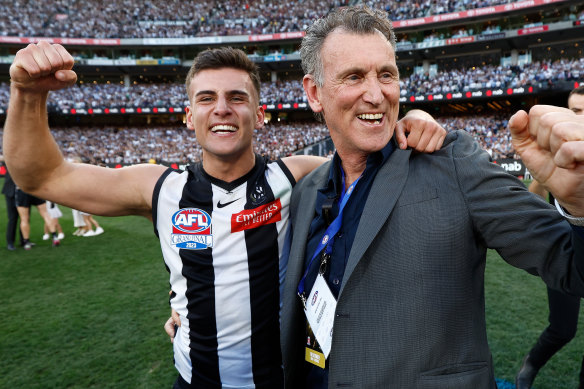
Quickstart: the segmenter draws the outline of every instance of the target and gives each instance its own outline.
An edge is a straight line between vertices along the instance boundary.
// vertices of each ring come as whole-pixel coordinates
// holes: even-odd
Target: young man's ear
[[[262,128],[264,125],[265,115],[265,111],[262,105],[259,105],[257,109],[256,116],[257,116],[256,127],[254,128],[258,129]]]
[[[186,122],[187,128],[190,130],[195,130],[192,115],[192,111],[190,106],[186,106],[188,107],[185,107],[186,117]]]
[[[315,81],[312,75],[309,74],[304,76],[303,81],[303,86],[308,99],[309,104],[314,113],[319,113],[323,110],[318,94],[318,89]]]

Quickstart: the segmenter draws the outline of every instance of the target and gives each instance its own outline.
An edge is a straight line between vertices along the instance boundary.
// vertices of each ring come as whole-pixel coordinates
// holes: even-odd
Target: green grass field
[[[5,203],[2,197],[0,207],[0,388],[170,388],[176,376],[172,361],[171,345],[162,327],[168,316],[168,276],[163,263],[159,246],[149,221],[136,217],[108,218],[96,217],[105,230],[103,235],[85,238],[72,236],[73,226],[70,210],[61,206],[64,216],[60,220],[66,235],[61,247],[51,248],[48,242],[42,242],[42,222],[37,211],[33,210],[31,239],[38,244],[32,251],[17,250],[12,252],[5,249]],[[489,342],[493,350],[496,377],[512,382],[523,357],[547,324],[547,299],[543,281],[508,265],[494,252],[490,252],[486,273],[486,293]],[[557,354],[539,374],[534,388],[575,388],[584,349],[584,337],[578,333],[577,338]]]

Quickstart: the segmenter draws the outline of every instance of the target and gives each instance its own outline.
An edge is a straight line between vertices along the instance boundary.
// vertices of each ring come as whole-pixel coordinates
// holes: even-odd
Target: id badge
[[[310,293],[306,302],[304,310],[309,324],[326,359],[331,351],[334,316],[337,302],[323,276],[319,274]]]

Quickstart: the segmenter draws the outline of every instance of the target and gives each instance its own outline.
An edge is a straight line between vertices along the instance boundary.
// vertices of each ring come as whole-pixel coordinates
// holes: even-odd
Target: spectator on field
[[[59,220],[63,215],[60,209],[56,203],[50,201],[46,201],[46,208],[49,215],[58,234],[57,237],[59,240],[63,240],[65,236],[61,225],[60,224]],[[44,222],[44,234],[42,238],[44,240],[48,240],[50,237],[50,230],[48,225]]]
[[[86,237],[90,237],[100,235],[105,231],[94,218],[91,214],[85,212],[81,212],[85,225],[85,232],[81,236]],[[95,229],[92,228],[95,227]]]
[[[23,248],[25,243],[23,238],[22,231],[20,231],[18,220],[19,220],[15,197],[16,187],[7,169],[6,171],[2,192],[5,197],[6,205],[7,222],[6,231],[6,237],[7,249],[11,251],[15,250],[15,241],[17,228],[18,228],[20,237],[20,243]]]
[[[75,230],[72,234],[75,236],[82,236],[88,231],[87,226],[84,220],[83,216],[80,211],[73,209],[72,210],[72,214],[74,225]]]
[[[48,228],[48,230],[52,237],[52,247],[56,247],[60,245],[60,241],[58,238],[53,220],[50,216],[47,210],[45,201],[37,197],[24,192],[17,185],[15,195],[16,206],[20,219],[20,228],[24,243],[24,250],[29,250],[35,245],[30,240],[31,225],[30,224],[30,215],[31,207],[35,205]]]

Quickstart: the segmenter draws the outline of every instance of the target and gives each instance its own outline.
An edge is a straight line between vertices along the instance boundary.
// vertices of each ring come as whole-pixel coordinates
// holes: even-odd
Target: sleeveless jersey
[[[286,265],[280,259],[288,228],[290,194],[296,180],[281,160],[273,162],[257,155],[254,168],[244,176],[229,183],[211,177],[203,169],[201,163],[196,163],[183,172],[168,169],[158,181],[153,194],[153,218],[156,234],[159,238],[173,293],[170,300],[171,306],[180,314],[181,324],[177,331],[173,345],[176,369],[193,388],[283,388],[283,376],[279,332],[280,292]]]

